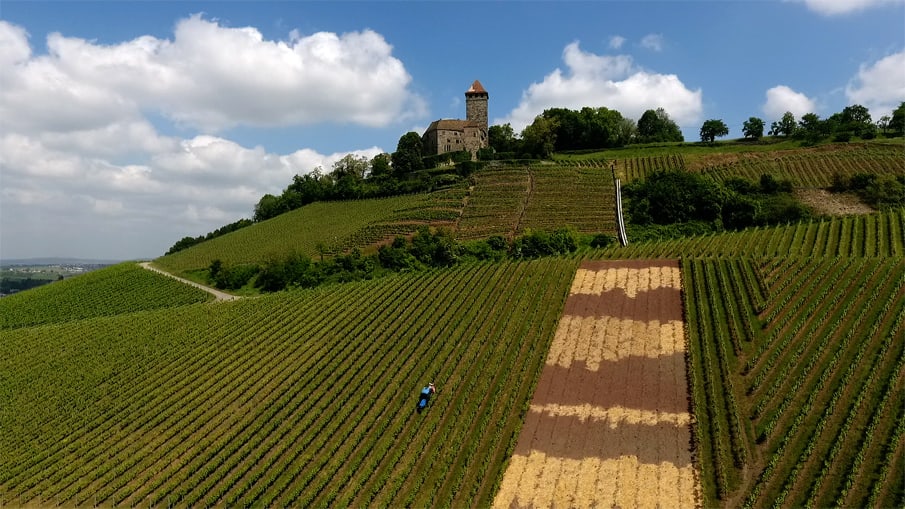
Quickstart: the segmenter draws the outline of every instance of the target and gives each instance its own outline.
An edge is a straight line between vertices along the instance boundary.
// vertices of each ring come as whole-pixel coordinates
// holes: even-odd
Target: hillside
[[[905,502],[905,439],[905,208],[867,214],[833,217],[775,227],[578,251],[573,257],[520,262],[478,263],[214,303],[206,294],[129,262],[0,300],[0,438],[0,506],[103,505],[456,506],[489,506],[493,501],[513,452],[579,265],[590,260],[671,259],[680,266],[695,467],[702,483],[701,503],[707,507],[900,506]],[[614,152],[553,163],[494,167],[475,173],[471,186],[379,200],[313,204],[154,261],[174,273],[203,269],[214,259],[251,264],[283,251],[298,250],[313,257],[376,244],[426,224],[448,228],[461,240],[569,225],[587,233],[612,230],[612,160],[624,178],[639,178],[657,168],[683,167],[727,178],[779,170],[800,186],[816,185],[838,172],[903,174],[901,145],[850,145],[810,149],[788,148],[742,156],[735,152]],[[415,414],[416,393],[431,380],[441,389],[427,413]],[[636,311],[653,321],[662,310]]]

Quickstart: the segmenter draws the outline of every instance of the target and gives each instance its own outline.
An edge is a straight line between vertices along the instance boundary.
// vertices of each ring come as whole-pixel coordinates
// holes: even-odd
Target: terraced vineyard
[[[680,170],[686,169],[686,163],[684,157],[680,154],[674,154],[670,155],[665,155],[629,158],[616,161],[616,172],[618,177],[626,182],[630,182],[634,180],[642,180],[655,171]]]
[[[296,251],[312,257],[318,256],[320,247],[327,253],[337,253],[355,247],[365,247],[387,238],[416,231],[421,224],[445,225],[452,227],[460,214],[466,192],[464,186],[437,192],[399,196],[389,198],[338,202],[316,202],[292,211],[158,259],[156,263],[174,273],[208,267],[215,258],[228,265],[260,262],[270,256]]]
[[[511,237],[522,234],[529,229],[549,231],[569,225],[582,232],[605,232],[614,233],[615,229],[614,186],[611,172],[595,165],[580,167],[576,166],[549,166],[491,169],[474,174],[475,183],[458,225],[457,234],[460,239],[484,238],[493,235]]]
[[[831,186],[834,174],[850,177],[857,173],[896,175],[905,175],[905,153],[901,146],[874,144],[863,146],[855,146],[829,151],[822,149],[799,150],[746,154],[742,157],[731,157],[726,161],[708,164],[706,158],[701,158],[702,172],[721,180],[733,177],[740,177],[757,182],[763,174],[770,174],[779,179],[786,179],[799,187],[826,188]]]
[[[576,269],[576,261],[551,259],[519,264],[485,264],[422,275],[408,275],[211,305],[195,305],[0,332],[0,494],[5,505],[196,505],[365,506],[488,505],[517,438],[522,412],[532,393]],[[414,413],[418,389],[432,379],[440,389],[428,413]]]
[[[211,300],[211,296],[207,293],[138,267],[135,263],[123,263],[86,273],[77,277],[54,283],[0,299],[0,329],[6,329],[69,321],[177,306]]]
[[[676,258],[688,256],[739,257],[769,258],[776,257],[905,257],[905,208],[885,212],[865,215],[837,217],[779,227],[750,229],[742,231],[663,241],[650,241],[631,243],[625,247],[612,247],[589,256],[604,258]]]

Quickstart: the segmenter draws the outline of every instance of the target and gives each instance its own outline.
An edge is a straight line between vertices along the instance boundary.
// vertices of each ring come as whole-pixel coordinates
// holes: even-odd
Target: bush
[[[603,233],[598,233],[593,236],[590,242],[590,247],[595,248],[604,248],[615,243],[615,239],[611,236]]]

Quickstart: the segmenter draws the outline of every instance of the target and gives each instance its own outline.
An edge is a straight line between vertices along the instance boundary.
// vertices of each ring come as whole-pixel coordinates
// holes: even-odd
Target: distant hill
[[[0,259],[0,267],[14,266],[64,265],[111,265],[119,263],[124,260],[94,259],[71,258],[61,257],[48,257],[44,258],[5,259]]]

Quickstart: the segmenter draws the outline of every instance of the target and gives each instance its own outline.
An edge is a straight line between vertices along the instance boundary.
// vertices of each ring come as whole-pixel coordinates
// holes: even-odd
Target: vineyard
[[[705,499],[746,507],[890,507],[902,505],[902,416],[905,400],[905,257],[888,257],[777,258],[755,261],[744,258],[725,260],[690,258],[683,261],[696,416],[698,422],[696,442],[703,467]]]
[[[421,275],[407,275],[210,305],[196,305],[3,331],[0,346],[0,494],[3,505],[149,505],[363,506],[489,505],[521,425],[521,413],[534,388],[575,270],[575,261],[552,259],[514,264],[484,264]],[[414,412],[418,389],[431,380],[440,387],[432,407],[421,416]]]
[[[475,182],[457,227],[457,236],[461,239],[485,238],[493,234],[511,238],[528,230],[551,230],[568,226],[582,232],[615,232],[614,184],[611,173],[601,161],[582,161],[580,165],[527,167],[485,170],[474,175]]]
[[[0,299],[0,329],[7,329],[54,323],[178,306],[210,300],[210,294],[140,268],[135,263],[124,263],[86,273],[82,275]]]
[[[355,247],[362,248],[393,236],[413,233],[423,224],[452,227],[460,214],[467,190],[461,187],[434,192],[387,198],[338,202],[316,202],[292,211],[158,259],[156,263],[174,273],[208,267],[215,258],[230,266],[251,263],[260,263],[268,257],[296,251],[312,257],[342,252]]]
[[[727,162],[725,157],[714,158],[713,163],[704,158],[699,162],[701,172],[720,180],[737,177],[757,182],[763,174],[769,174],[778,179],[791,181],[796,187],[825,188],[832,186],[834,175],[850,177],[858,173],[894,175],[905,175],[905,153],[900,146],[879,145],[859,146],[829,151],[817,149],[781,151],[771,153],[747,154],[743,157],[731,157]]]
[[[0,299],[0,506],[218,506],[373,507],[580,505],[747,507],[905,507],[905,208],[676,240],[640,242],[529,262],[479,263],[211,304],[208,294],[128,262]],[[589,157],[546,164],[493,167],[473,173],[473,186],[384,199],[313,204],[156,260],[173,273],[206,267],[214,259],[239,265],[293,250],[315,256],[366,247],[427,224],[452,228],[461,240],[570,226],[582,232],[613,232],[613,159]],[[847,144],[840,147],[737,154],[664,154],[616,158],[616,173],[628,179],[675,167],[757,180],[764,171],[802,186],[821,185],[836,172],[903,173],[901,146]],[[418,390],[432,380],[440,388],[426,413],[415,413]]]
[[[776,257],[905,257],[905,208],[872,214],[853,216],[842,216],[769,228],[754,228],[741,231],[661,241],[650,241],[631,243],[625,247],[613,247],[588,255],[595,258],[677,258],[690,256],[771,258]]]

